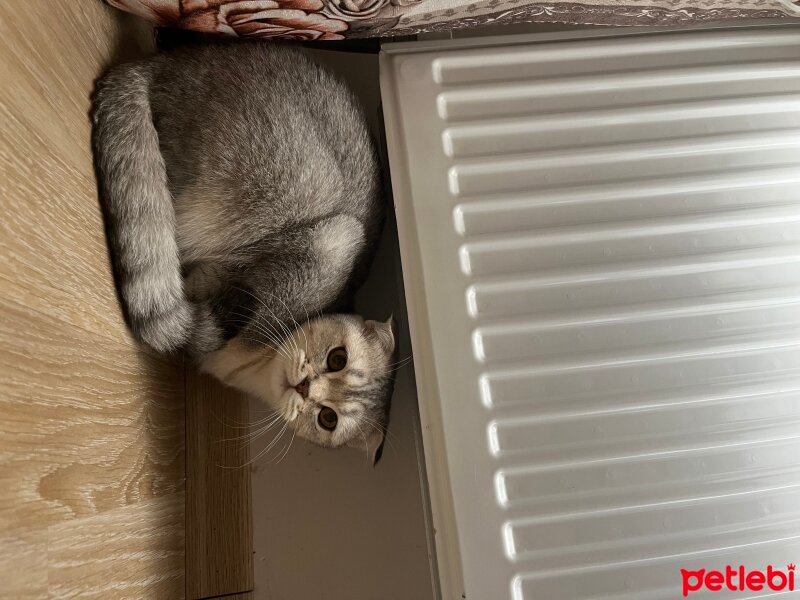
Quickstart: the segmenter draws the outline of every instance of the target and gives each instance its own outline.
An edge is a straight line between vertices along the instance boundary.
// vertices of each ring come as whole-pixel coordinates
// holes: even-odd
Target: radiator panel
[[[393,45],[382,56],[382,89],[426,449],[444,597],[487,599],[666,599],[681,597],[680,569],[723,569],[726,564],[781,568],[800,559],[800,75],[800,28],[780,27],[558,40],[520,38],[425,47]],[[723,590],[713,597],[743,597]]]

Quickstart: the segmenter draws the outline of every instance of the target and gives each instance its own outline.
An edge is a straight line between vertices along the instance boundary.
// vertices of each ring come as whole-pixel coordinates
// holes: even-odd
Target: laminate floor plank
[[[110,63],[153,49],[149,27],[94,0],[55,2],[48,0],[6,0],[0,4],[0,263],[0,580],[0,598],[180,598],[184,596],[185,384],[183,362],[144,354],[132,341],[121,317],[109,264],[91,157],[88,111],[94,80]]]

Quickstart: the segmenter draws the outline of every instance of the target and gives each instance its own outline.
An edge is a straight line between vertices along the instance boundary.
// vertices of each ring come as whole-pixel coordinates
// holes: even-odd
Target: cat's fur
[[[284,416],[299,435],[326,446],[356,445],[378,454],[387,425],[394,340],[391,323],[368,322],[356,316],[332,314],[350,309],[353,291],[362,283],[382,225],[384,208],[376,153],[361,110],[349,88],[302,53],[279,45],[244,43],[197,47],[115,67],[98,81],[93,102],[93,143],[111,250],[126,317],[136,338],[160,352],[186,348],[207,369],[228,383],[261,397]],[[327,352],[341,345],[347,349],[348,366],[338,373],[325,370]],[[317,425],[316,417],[323,405],[336,409],[340,422],[332,433]],[[297,390],[302,382],[310,382],[307,399]]]

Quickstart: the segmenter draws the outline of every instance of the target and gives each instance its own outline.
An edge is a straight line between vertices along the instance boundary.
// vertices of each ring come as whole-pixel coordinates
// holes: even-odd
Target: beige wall
[[[435,598],[426,522],[427,502],[422,495],[420,470],[423,463],[412,365],[399,370],[391,417],[390,434],[380,464],[374,468],[369,465],[365,453],[350,449],[329,451],[295,439],[290,451],[279,464],[261,459],[253,468],[253,509],[256,598],[271,600],[427,600]],[[369,281],[360,295],[360,311],[367,317],[384,319],[393,313],[401,324],[400,359],[411,355],[401,302],[399,257],[393,221],[389,223]],[[318,57],[343,72],[361,96],[372,120],[377,123],[378,107],[377,56],[319,52]],[[250,414],[253,420],[265,415],[256,404]],[[253,446],[253,455],[265,446],[263,440]]]

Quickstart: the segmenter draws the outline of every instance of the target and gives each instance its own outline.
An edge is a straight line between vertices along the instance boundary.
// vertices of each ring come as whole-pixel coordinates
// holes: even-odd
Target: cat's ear
[[[375,335],[384,351],[387,355],[391,355],[394,351],[395,345],[395,340],[396,322],[393,316],[383,322],[368,320],[365,321],[365,327]]]
[[[373,430],[368,435],[366,439],[362,437],[356,437],[349,441],[347,445],[354,448],[366,451],[374,467],[377,464],[382,455],[385,437],[384,431],[377,431]]]
[[[385,435],[383,431],[373,431],[368,435],[367,442],[367,451],[373,466],[377,465],[378,461],[381,459],[383,451],[385,439]]]

